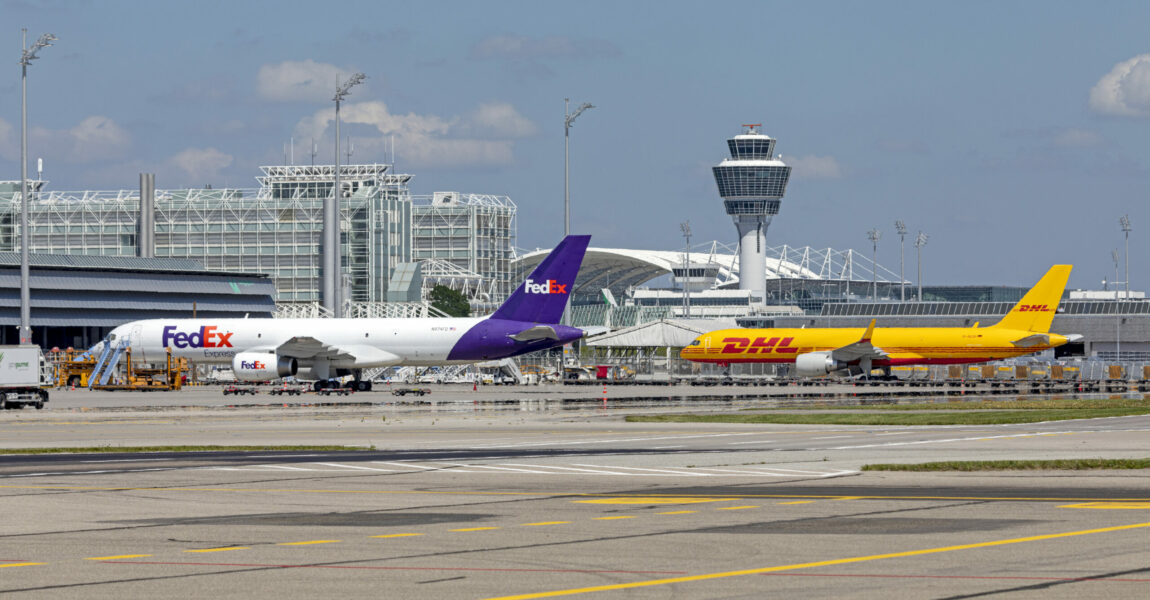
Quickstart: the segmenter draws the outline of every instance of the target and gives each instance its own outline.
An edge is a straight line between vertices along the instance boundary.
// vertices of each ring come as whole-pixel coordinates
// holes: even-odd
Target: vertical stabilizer
[[[1054,265],[1016,305],[994,327],[1037,332],[1049,332],[1051,324],[1066,286],[1073,265]]]
[[[549,324],[557,324],[569,299],[590,238],[586,235],[572,235],[565,237],[498,309],[490,318]]]

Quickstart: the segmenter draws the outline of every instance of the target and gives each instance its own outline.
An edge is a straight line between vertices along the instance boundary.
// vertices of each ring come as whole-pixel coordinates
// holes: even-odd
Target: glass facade
[[[728,146],[732,158],[739,160],[768,160],[772,158],[776,140],[765,136],[757,136],[748,138],[738,137],[728,140]]]
[[[725,198],[739,198],[744,197],[759,198],[763,197],[778,198],[785,195],[786,187],[792,167],[784,166],[741,166],[728,163],[713,167],[713,173],[718,187],[719,195]]]
[[[274,279],[277,304],[308,303],[321,301],[322,204],[335,184],[333,165],[297,166],[263,166],[258,189],[198,189],[155,191],[154,256],[165,258],[193,258],[212,270],[267,273]],[[454,207],[420,207],[419,257],[413,251],[413,200],[407,185],[412,175],[390,173],[390,164],[341,165],[340,174],[342,193],[340,220],[343,273],[349,300],[359,303],[385,302],[390,275],[397,265],[434,257],[457,261],[484,277],[484,286],[498,295],[497,302],[507,294],[507,274],[514,234],[516,206],[507,198],[459,194],[474,201]],[[38,192],[30,204],[31,253],[103,256],[135,256],[138,252],[140,199],[138,189],[113,192]],[[18,185],[0,186],[0,251],[18,251],[20,207]],[[485,198],[498,198],[499,202],[484,202]]]
[[[508,197],[439,191],[434,196],[413,196],[412,215],[412,258],[416,261],[426,261],[423,273],[427,285],[444,284],[466,294],[478,309],[487,304],[498,304],[510,294],[512,286],[511,263],[516,232],[516,206]]]

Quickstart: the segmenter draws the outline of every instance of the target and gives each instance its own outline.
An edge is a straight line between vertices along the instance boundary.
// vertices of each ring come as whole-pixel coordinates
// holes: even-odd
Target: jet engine
[[[822,377],[835,371],[847,368],[847,364],[832,357],[830,352],[812,352],[798,355],[795,361],[795,369],[798,376],[803,377]]]
[[[232,366],[236,379],[242,381],[267,381],[294,375],[298,372],[298,364],[295,358],[281,356],[274,354],[254,352],[237,353],[232,359]]]

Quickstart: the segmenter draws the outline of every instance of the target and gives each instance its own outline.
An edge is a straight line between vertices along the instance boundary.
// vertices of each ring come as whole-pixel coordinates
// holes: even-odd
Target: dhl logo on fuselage
[[[1050,310],[1046,304],[1041,305],[1018,305],[1018,312],[1050,312]]]
[[[768,338],[764,337],[751,338],[733,337],[727,337],[722,339],[723,347],[720,353],[727,354],[745,353],[752,354],[766,354],[774,352],[780,354],[794,354],[798,353],[799,348],[790,346],[794,339],[793,337],[772,337]]]

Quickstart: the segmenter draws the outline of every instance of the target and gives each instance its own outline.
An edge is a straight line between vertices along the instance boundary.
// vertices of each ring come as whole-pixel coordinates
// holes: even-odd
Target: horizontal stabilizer
[[[553,327],[545,325],[537,325],[519,332],[508,337],[516,341],[523,342],[547,339],[558,340],[559,336]]]
[[[831,356],[836,360],[848,363],[852,363],[865,359],[877,359],[886,358],[887,354],[880,348],[874,346],[871,341],[872,340],[876,322],[873,318],[860,340],[856,342],[835,349],[831,351]]]
[[[1011,342],[1014,346],[1021,347],[1030,347],[1050,344],[1050,336],[1043,333],[1036,333]]]

